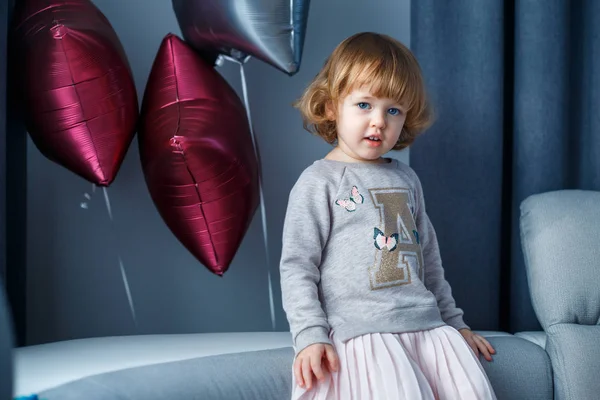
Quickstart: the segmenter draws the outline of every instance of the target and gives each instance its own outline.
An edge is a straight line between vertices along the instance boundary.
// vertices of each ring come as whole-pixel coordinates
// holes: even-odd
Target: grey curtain
[[[452,1],[419,0],[411,3],[411,47],[419,60],[437,113],[436,124],[416,142],[410,152],[410,163],[422,179],[428,211],[437,231],[447,276],[458,304],[465,310],[465,320],[475,329],[499,329],[511,332],[541,329],[531,305],[520,244],[518,219],[520,202],[531,194],[562,189],[600,189],[600,2],[592,0]],[[565,273],[573,273],[566,264]]]

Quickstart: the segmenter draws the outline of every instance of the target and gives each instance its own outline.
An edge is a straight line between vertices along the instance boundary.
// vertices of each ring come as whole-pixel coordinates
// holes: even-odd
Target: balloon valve
[[[172,137],[170,140],[170,146],[174,148],[176,153],[184,154],[183,153],[183,149],[179,140],[178,141],[178,137]]]
[[[57,20],[53,20],[53,25],[50,29],[53,35],[53,38],[58,39],[62,39],[67,33],[67,29],[64,24],[61,23]]]
[[[231,52],[232,57],[236,59],[241,59],[243,55],[243,53],[242,52],[236,49],[232,49]]]

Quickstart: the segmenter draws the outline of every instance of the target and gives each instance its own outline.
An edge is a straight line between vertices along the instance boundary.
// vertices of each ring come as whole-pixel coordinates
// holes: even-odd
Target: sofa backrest
[[[561,190],[531,196],[522,202],[520,222],[521,239],[533,307],[542,326],[545,330],[550,326],[561,323],[569,323],[585,325],[600,325],[600,192],[577,190]]]

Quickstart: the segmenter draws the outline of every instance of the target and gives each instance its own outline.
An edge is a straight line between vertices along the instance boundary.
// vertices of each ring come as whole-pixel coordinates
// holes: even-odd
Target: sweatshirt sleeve
[[[318,296],[318,284],[320,280],[320,266],[323,249],[327,241],[330,229],[330,221],[329,194],[326,180],[306,171],[291,190],[283,229],[280,271],[283,307],[286,313],[293,339],[296,354],[311,344],[320,343],[332,344],[329,338],[330,327]]]
[[[420,180],[415,173],[416,185],[416,222],[423,252],[424,272],[424,283],[427,289],[431,291],[435,296],[444,322],[457,330],[470,327],[463,320],[463,310],[457,307],[451,291],[451,286],[445,278],[439,248],[437,237],[433,226],[426,212],[424,197]]]

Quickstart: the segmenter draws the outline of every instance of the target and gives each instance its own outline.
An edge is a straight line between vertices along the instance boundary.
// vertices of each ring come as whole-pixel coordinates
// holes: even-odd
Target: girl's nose
[[[383,113],[378,112],[374,112],[372,115],[371,124],[372,127],[379,129],[384,129],[385,127],[385,116],[381,114]]]

